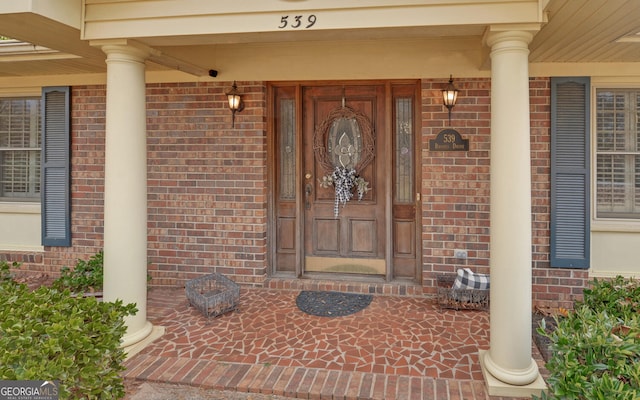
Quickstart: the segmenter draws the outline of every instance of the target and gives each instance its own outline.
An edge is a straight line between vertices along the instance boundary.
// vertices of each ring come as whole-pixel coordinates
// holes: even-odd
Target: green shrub
[[[101,291],[103,287],[104,263],[103,251],[101,251],[90,257],[88,261],[78,259],[75,268],[70,268],[65,266],[61,268],[61,276],[52,283],[53,287],[61,291],[67,289],[74,293],[82,293],[94,291]]]
[[[61,291],[47,287],[41,287],[33,291],[12,281],[0,282],[0,350],[0,380],[60,380],[59,394],[61,399],[116,399],[124,397],[124,386],[120,373],[124,368],[122,364],[126,355],[119,344],[125,332],[124,317],[137,312],[134,304],[124,305],[120,302],[99,302],[95,298],[73,297],[69,290]]]
[[[549,385],[549,394],[542,397],[546,399],[580,399],[632,400],[640,398],[640,322],[637,312],[637,305],[640,300],[640,294],[634,281],[619,277],[611,281],[594,281],[591,288],[584,291],[584,300],[576,305],[575,310],[556,320],[558,326],[551,332],[545,332],[544,325],[538,329],[539,333],[551,339],[552,356],[546,365],[550,375],[547,381]]]
[[[72,293],[78,293],[99,292],[103,290],[104,268],[104,255],[103,250],[90,257],[88,261],[78,259],[74,269],[66,266],[61,268],[61,273],[60,277],[53,281],[52,286],[61,291],[69,289]],[[151,276],[147,272],[147,282],[151,281]]]
[[[590,288],[584,289],[584,298],[582,303],[593,310],[605,311],[611,315],[623,318],[635,315],[640,311],[640,281],[632,279],[626,279],[622,276],[618,276],[611,280],[600,280],[596,279],[592,282]]]
[[[11,268],[17,268],[21,265],[15,261],[10,264],[6,260],[2,260],[1,262],[0,260],[0,283],[8,281],[13,281],[13,275],[11,272]]]

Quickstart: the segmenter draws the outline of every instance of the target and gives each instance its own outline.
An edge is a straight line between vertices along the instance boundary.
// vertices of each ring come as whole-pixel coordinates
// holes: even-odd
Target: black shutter
[[[590,183],[589,176],[590,164],[589,160],[590,104],[589,100],[590,82],[589,77],[560,77],[551,79],[551,224],[550,263],[552,267],[567,268],[589,268],[590,238]]]
[[[41,188],[42,226],[42,245],[47,246],[71,246],[70,167],[70,87],[49,87],[42,90],[42,142],[41,169],[42,184]]]

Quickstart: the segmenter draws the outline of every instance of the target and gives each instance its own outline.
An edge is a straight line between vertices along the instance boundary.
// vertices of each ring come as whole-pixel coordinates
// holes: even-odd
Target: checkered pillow
[[[475,273],[467,268],[462,269],[458,269],[456,278],[453,285],[453,289],[471,289],[488,290],[490,287],[490,280],[489,275],[485,274],[481,274]]]

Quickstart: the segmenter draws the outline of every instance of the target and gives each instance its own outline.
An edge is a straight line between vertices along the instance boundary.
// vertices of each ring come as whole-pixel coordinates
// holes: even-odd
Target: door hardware
[[[308,183],[305,188],[305,207],[308,211],[309,210],[311,206],[310,203],[310,196],[312,192],[313,188],[312,189],[312,184]]]

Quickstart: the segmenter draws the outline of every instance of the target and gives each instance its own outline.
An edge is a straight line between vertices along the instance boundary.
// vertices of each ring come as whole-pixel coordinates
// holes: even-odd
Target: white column
[[[490,195],[491,214],[490,265],[491,276],[490,319],[490,350],[481,354],[481,360],[491,395],[523,394],[518,392],[497,391],[491,379],[496,378],[504,387],[529,385],[540,378],[536,362],[532,358],[531,350],[532,340],[531,319],[532,251],[530,128],[529,102],[528,45],[534,35],[526,31],[505,31],[488,34],[487,43],[491,48],[491,172]]]
[[[107,56],[106,139],[105,162],[104,227],[104,298],[107,302],[119,299],[126,303],[135,303],[138,310],[137,315],[126,318],[127,331],[123,339],[124,347],[140,342],[152,332],[152,325],[147,319],[147,172],[146,139],[145,59],[147,55],[144,51],[125,45],[106,45],[102,47]]]

